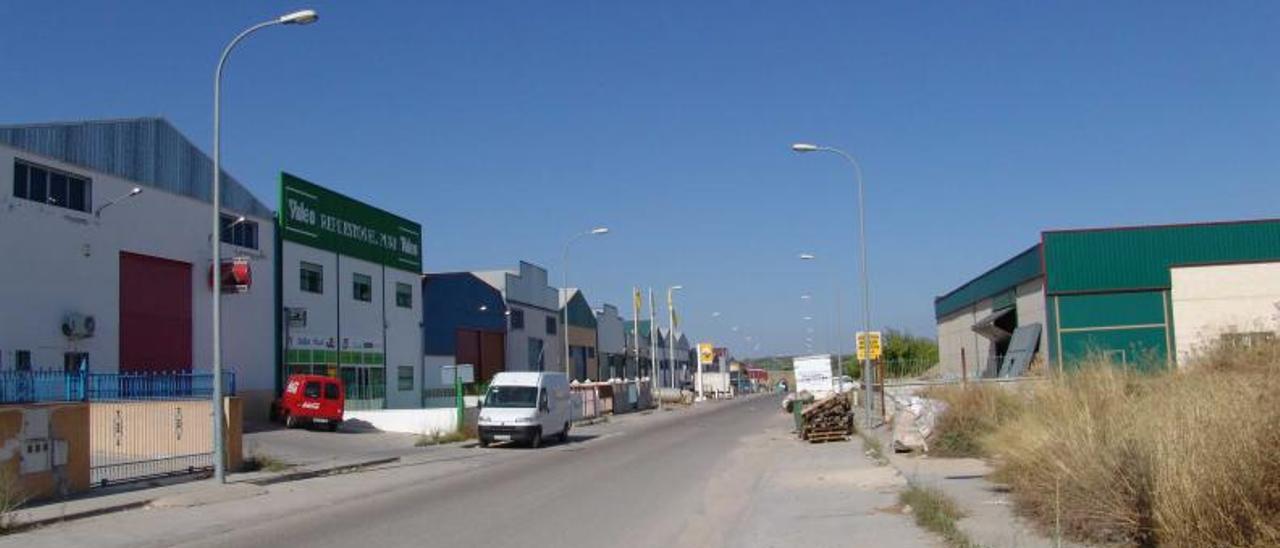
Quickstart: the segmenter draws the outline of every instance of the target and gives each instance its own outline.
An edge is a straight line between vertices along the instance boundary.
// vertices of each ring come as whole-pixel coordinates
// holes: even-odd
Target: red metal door
[[[188,263],[125,252],[121,252],[119,273],[120,323],[119,341],[120,355],[119,372],[192,371],[192,266]]]

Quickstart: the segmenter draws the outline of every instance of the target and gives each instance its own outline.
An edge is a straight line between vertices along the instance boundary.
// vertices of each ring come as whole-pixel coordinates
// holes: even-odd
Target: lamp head
[[[314,10],[309,9],[293,12],[279,17],[278,22],[282,24],[291,24],[304,25],[313,23],[318,20],[318,13]]]
[[[598,227],[591,230],[589,234],[596,235],[601,235],[609,233],[610,229],[606,227]]]
[[[802,253],[797,257],[801,260],[814,260],[817,258],[815,255],[808,253]]]
[[[815,145],[806,143],[796,143],[791,146],[791,149],[795,152],[801,153],[818,151],[819,147]]]
[[[675,285],[668,288],[671,290],[682,290],[684,286],[680,285]]]

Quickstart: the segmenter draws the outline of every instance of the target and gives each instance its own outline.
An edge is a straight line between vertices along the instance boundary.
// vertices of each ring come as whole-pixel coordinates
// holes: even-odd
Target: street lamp
[[[836,154],[842,157],[852,166],[856,181],[858,194],[859,224],[860,273],[863,296],[863,330],[869,338],[871,328],[866,239],[864,186],[861,166],[855,157],[840,149],[805,143],[796,143],[791,146],[793,151],[798,153],[825,152]],[[872,427],[871,369],[870,356],[868,344],[868,352],[864,355],[863,376],[865,403],[866,423],[868,427]]]
[[[673,295],[675,291],[684,289],[682,285],[669,286],[667,293],[667,301],[669,313],[668,355],[669,359],[669,369],[671,376],[671,385],[673,389],[677,388],[675,373],[675,356],[674,352],[675,342],[675,315],[673,303]]]
[[[212,209],[211,235],[218,235],[220,241],[221,227],[221,172],[220,163],[221,143],[220,139],[222,75],[229,55],[242,39],[261,29],[276,25],[303,25],[315,22],[319,15],[313,10],[302,10],[286,14],[275,19],[256,24],[239,33],[225,47],[219,59],[214,75],[213,120],[213,168],[211,195]],[[214,460],[214,476],[218,483],[225,483],[225,443],[223,429],[223,406],[221,344],[220,338],[221,294],[221,280],[214,280],[212,299],[212,356],[213,382]],[[211,245],[213,269],[219,272],[221,260],[221,246],[215,242]]]
[[[577,234],[568,240],[564,246],[562,261],[562,283],[564,319],[564,331],[563,335],[564,345],[564,359],[566,376],[572,381],[573,375],[571,369],[569,330],[569,316],[568,311],[569,291],[568,284],[569,254],[570,246],[578,240],[584,237],[596,235],[604,235],[609,233],[609,229],[605,227],[599,227]]]
[[[120,202],[138,195],[142,193],[143,189],[140,187],[133,187],[129,193],[111,200],[99,207],[94,213],[95,217],[100,218],[101,212],[105,209]]]

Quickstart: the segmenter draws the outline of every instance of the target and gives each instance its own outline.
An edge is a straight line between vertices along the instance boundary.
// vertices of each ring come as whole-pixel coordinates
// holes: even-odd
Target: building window
[[[586,347],[587,357],[589,359],[594,359],[596,356],[596,349],[593,347]]]
[[[89,178],[15,159],[14,164],[14,183],[13,196],[20,198],[41,203],[88,213],[92,208],[91,191],[91,182]]]
[[[89,354],[85,352],[66,352],[64,355],[64,372],[70,373],[74,373],[82,371],[89,372]]]
[[[412,366],[399,366],[397,369],[397,387],[399,391],[412,391],[414,388],[414,371]]]
[[[323,267],[316,264],[306,262],[302,262],[300,270],[300,289],[304,292],[319,294],[323,294]]]
[[[31,354],[29,350],[17,350],[15,353],[15,369],[18,371],[29,371],[32,369]]]
[[[413,304],[413,296],[412,285],[403,283],[396,282],[396,306],[403,308],[412,308]]]
[[[554,316],[550,316],[546,318],[546,333],[550,335],[556,334],[557,330],[557,320]]]
[[[524,328],[524,314],[522,309],[514,308],[510,310],[511,325],[511,329],[515,330]]]
[[[358,301],[371,302],[372,298],[372,281],[370,276],[357,273],[353,273],[353,298]]]
[[[258,249],[258,223],[250,220],[239,221],[235,217],[228,215],[221,215],[221,242],[249,249]]]

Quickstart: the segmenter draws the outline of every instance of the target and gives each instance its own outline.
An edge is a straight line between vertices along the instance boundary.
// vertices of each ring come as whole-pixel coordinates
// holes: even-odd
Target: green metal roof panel
[[[942,296],[935,298],[935,317],[939,319],[958,310],[962,309],[984,299],[1016,288],[1019,284],[1043,275],[1041,256],[1041,245],[1037,244],[963,285]]]
[[[1170,288],[1170,266],[1280,259],[1280,219],[1223,223],[1044,232],[1043,243],[1046,268],[1046,291],[1050,294],[1081,292]]]

